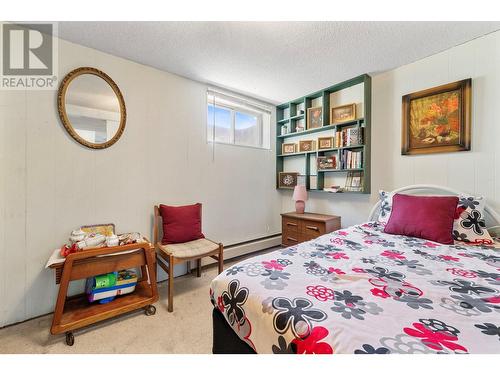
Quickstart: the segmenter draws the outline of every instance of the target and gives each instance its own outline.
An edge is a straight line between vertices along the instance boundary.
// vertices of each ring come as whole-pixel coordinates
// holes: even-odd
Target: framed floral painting
[[[455,82],[402,96],[402,155],[423,154],[446,152],[465,151],[470,150],[471,144],[471,78]]]

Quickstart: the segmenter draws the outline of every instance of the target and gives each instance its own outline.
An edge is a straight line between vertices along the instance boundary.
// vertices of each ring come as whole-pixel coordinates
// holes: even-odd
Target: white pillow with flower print
[[[452,235],[455,241],[460,244],[477,245],[494,245],[494,241],[486,229],[486,225],[484,217],[484,211],[486,203],[484,197],[477,197],[461,195],[457,206]],[[394,194],[381,190],[379,191],[380,207],[378,221],[383,224],[387,224],[392,212],[392,203]]]
[[[484,197],[477,197],[461,195],[457,206],[452,234],[455,241],[461,243],[465,243],[469,245],[493,245],[494,241],[487,231],[484,214],[486,203]]]
[[[385,224],[387,224],[388,221],[390,217],[392,210],[392,203],[394,194],[392,193],[387,192],[383,190],[379,190],[380,207],[379,212],[378,218],[378,222]]]

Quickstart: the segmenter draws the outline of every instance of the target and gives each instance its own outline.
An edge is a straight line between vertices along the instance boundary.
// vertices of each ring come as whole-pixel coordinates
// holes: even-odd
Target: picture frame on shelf
[[[323,126],[322,116],[323,112],[323,108],[321,107],[313,107],[307,109],[307,122],[306,126],[308,130],[310,129],[319,128]]]
[[[286,143],[282,144],[282,154],[291,154],[296,153],[296,146],[298,146],[294,143]]]
[[[348,104],[331,108],[330,119],[330,124],[334,124],[346,122],[350,121],[354,121],[356,118],[356,103]]]
[[[281,188],[293,189],[297,184],[298,180],[299,173],[295,172],[279,172],[278,181],[278,187]]]
[[[299,143],[299,152],[307,152],[314,151],[315,149],[315,141],[311,140],[300,140]]]
[[[472,93],[472,79],[469,78],[409,94],[402,97],[402,141],[401,154],[406,155],[439,153],[446,152],[469,151],[471,147],[471,115]]]
[[[355,192],[359,192],[363,191],[363,172],[361,171],[352,171],[347,173],[346,182],[346,184],[344,190],[347,191]]]
[[[328,156],[318,156],[317,159],[317,170],[320,171],[324,170],[337,169],[337,155],[332,155]]]
[[[330,149],[334,147],[334,137],[319,137],[317,141],[318,141],[318,150]]]

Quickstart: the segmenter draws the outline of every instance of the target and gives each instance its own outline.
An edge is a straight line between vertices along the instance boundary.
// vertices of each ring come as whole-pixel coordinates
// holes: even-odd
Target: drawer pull
[[[291,226],[295,226],[296,228],[297,224],[289,222],[287,222],[286,225]]]
[[[290,237],[286,237],[288,238],[286,239],[294,242],[298,242],[298,240],[294,238]]]
[[[315,226],[306,226],[306,228],[311,230],[318,231],[319,231],[319,228]]]

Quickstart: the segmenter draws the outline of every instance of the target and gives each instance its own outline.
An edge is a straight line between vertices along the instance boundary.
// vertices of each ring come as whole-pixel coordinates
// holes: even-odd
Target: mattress
[[[473,246],[445,245],[417,238],[385,234],[380,223],[368,222],[322,236],[314,240],[244,260],[227,269],[212,281],[210,292],[211,301],[241,340],[245,342],[258,353],[293,354],[329,354],[334,353],[365,354],[416,353],[500,353],[500,254],[491,248]]]

